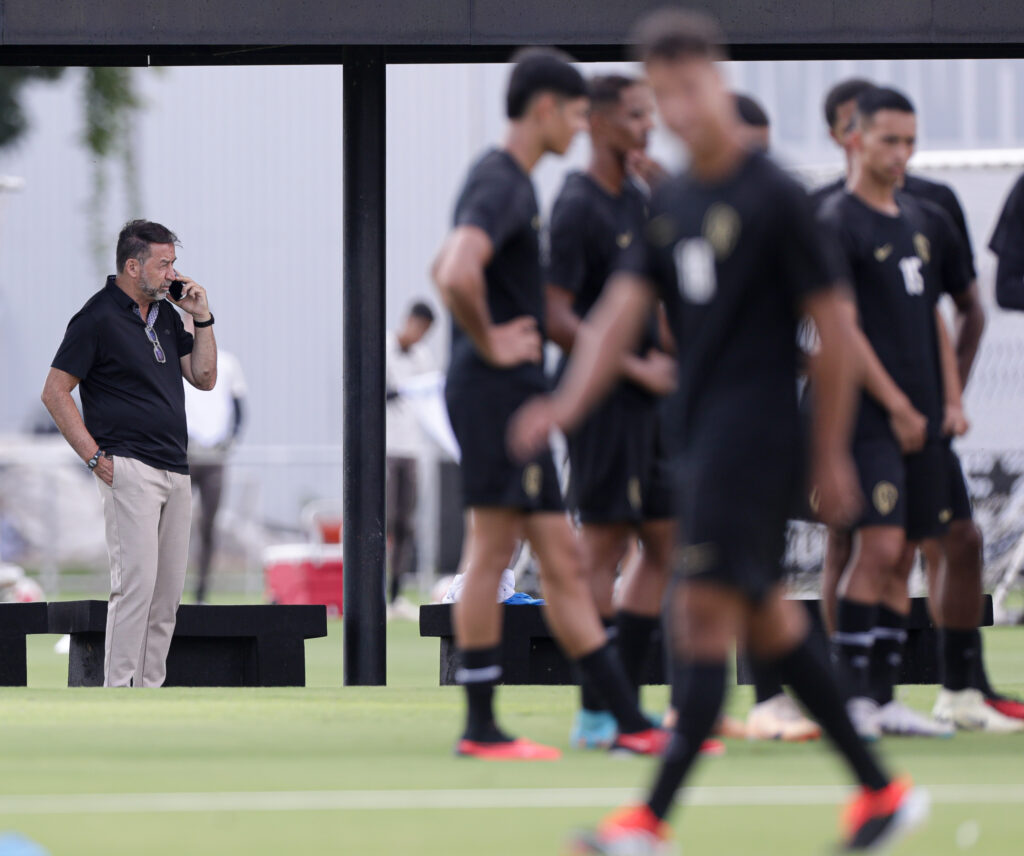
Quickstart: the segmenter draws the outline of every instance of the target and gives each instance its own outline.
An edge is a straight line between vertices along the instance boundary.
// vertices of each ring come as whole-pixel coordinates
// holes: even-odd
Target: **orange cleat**
[[[477,758],[482,760],[503,761],[552,761],[561,759],[561,750],[547,746],[522,738],[513,740],[491,743],[479,742],[463,739],[458,742],[455,752],[456,756]]]
[[[915,788],[908,777],[893,781],[881,791],[862,789],[859,795],[847,805],[842,817],[843,841],[840,852],[847,853],[872,852],[880,851],[925,822],[929,813],[929,798],[927,792],[919,788]]]
[[[567,852],[571,856],[587,856],[591,854],[635,854],[639,856],[664,856],[672,852],[669,826],[655,816],[647,805],[623,807],[605,818],[595,830],[580,834],[570,842]]]
[[[699,754],[703,756],[712,756],[710,757],[722,756],[726,754],[726,746],[722,741],[712,738],[704,741],[701,747]]]
[[[988,706],[992,708],[1004,716],[1014,719],[1024,720],[1024,702],[1014,698],[999,695],[986,697],[985,702]]]

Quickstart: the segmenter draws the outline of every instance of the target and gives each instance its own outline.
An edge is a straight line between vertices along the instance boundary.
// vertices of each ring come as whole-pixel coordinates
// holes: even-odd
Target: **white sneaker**
[[[947,738],[952,737],[956,730],[950,722],[933,719],[910,708],[894,699],[881,707],[878,714],[878,724],[883,734],[895,736],[914,737]]]
[[[865,741],[874,741],[879,739],[881,735],[881,729],[879,723],[879,705],[873,700],[866,697],[853,697],[847,703],[847,712],[857,734]]]
[[[419,608],[401,594],[387,607],[387,619],[391,621],[395,619],[409,621],[417,621],[419,617]]]
[[[953,691],[943,688],[940,692],[933,711],[933,717],[937,720],[948,723],[950,727],[955,727],[964,730],[1006,734],[1024,732],[1024,721],[1008,717],[986,704],[982,692],[972,689]]]
[[[780,740],[788,742],[800,742],[819,739],[821,735],[821,729],[817,724],[805,717],[794,701],[783,692],[763,702],[754,705],[748,715],[746,727],[747,739]]]

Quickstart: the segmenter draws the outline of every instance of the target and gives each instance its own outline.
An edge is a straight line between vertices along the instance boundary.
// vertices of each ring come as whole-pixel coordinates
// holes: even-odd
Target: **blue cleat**
[[[618,730],[616,721],[613,715],[607,711],[591,711],[582,709],[577,712],[570,734],[570,743],[573,747],[583,749],[606,749],[616,740]]]

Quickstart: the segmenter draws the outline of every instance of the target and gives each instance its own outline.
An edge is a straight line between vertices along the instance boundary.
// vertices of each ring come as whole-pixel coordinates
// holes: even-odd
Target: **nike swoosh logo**
[[[633,237],[631,231],[618,235],[616,240],[619,248],[624,249],[630,245]]]
[[[893,246],[890,243],[874,249],[874,256],[878,262],[884,262],[891,254],[893,250]]]

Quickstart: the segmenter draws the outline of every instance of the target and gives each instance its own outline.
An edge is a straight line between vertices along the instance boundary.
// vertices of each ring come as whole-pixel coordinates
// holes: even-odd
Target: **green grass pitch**
[[[433,856],[555,854],[570,830],[592,822],[651,777],[654,761],[569,751],[558,764],[489,764],[453,758],[450,751],[462,716],[458,690],[437,687],[437,641],[419,639],[414,624],[392,624],[389,629],[389,688],[341,688],[341,624],[333,622],[328,639],[307,642],[308,689],[110,691],[66,688],[66,659],[53,653],[54,636],[30,638],[28,688],[0,689],[0,830],[16,830],[42,843],[54,856],[247,854],[429,854]],[[696,856],[798,856],[828,852],[836,834],[838,787],[847,781],[843,770],[822,745],[791,746],[731,742],[726,757],[702,762],[695,780],[695,805],[679,807],[673,820],[682,852]],[[1024,846],[1024,738],[961,734],[949,741],[886,740],[881,747],[892,769],[908,771],[922,784],[934,786],[936,803],[930,825],[898,850],[910,856],[1019,854]],[[569,688],[505,688],[499,691],[499,711],[510,730],[564,747],[576,694]],[[1000,686],[1024,692],[1024,628],[1000,628],[986,632],[990,667]],[[935,688],[907,688],[903,697],[922,710],[932,705]],[[740,687],[730,695],[731,712],[743,714],[750,702],[750,690]],[[647,688],[644,703],[654,711],[665,704],[664,689]]]

